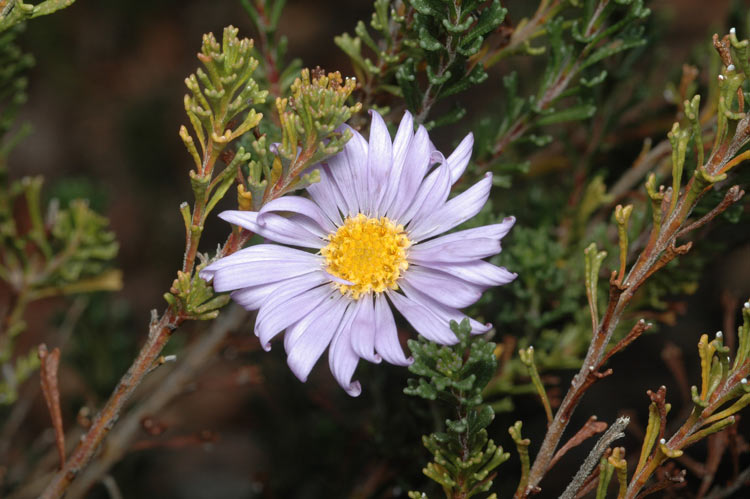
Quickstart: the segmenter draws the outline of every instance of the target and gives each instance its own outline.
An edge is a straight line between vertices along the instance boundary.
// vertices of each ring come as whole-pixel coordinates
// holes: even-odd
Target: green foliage
[[[230,302],[229,294],[214,295],[213,288],[196,273],[191,276],[179,270],[177,277],[174,281],[169,292],[164,294],[165,300],[171,305],[182,311],[189,318],[195,320],[210,320],[217,317],[220,309]]]
[[[497,0],[486,2],[475,0],[461,2],[450,0],[412,0],[390,7],[388,0],[375,0],[371,25],[379,39],[374,38],[361,20],[355,28],[356,37],[345,34],[335,38],[336,43],[351,59],[356,73],[369,92],[383,91],[401,97],[418,122],[424,122],[430,128],[455,122],[464,115],[465,111],[460,105],[439,118],[426,122],[429,111],[437,101],[464,91],[486,80],[488,76],[483,65],[478,63],[482,46],[488,34],[497,28],[503,21],[507,12]],[[363,43],[374,54],[375,62],[362,53]],[[365,105],[372,104],[366,97]]]
[[[269,144],[267,135],[263,135],[252,142],[250,146],[254,152],[254,158],[241,170],[243,181],[239,188],[240,206],[246,209],[257,209],[262,202],[307,186],[319,179],[317,170],[309,172],[308,168],[341,151],[352,134],[340,126],[362,107],[359,103],[349,107],[346,103],[356,83],[350,79],[343,80],[339,72],[326,74],[320,69],[313,70],[303,69],[300,75],[290,87],[290,96],[276,99],[276,110],[280,126],[272,138],[273,146]]]
[[[8,135],[15,123],[15,119],[19,109],[27,100],[26,89],[28,83],[24,74],[34,63],[33,57],[28,54],[24,54],[14,40],[22,30],[22,25],[0,34],[0,182],[4,182],[7,175],[5,161],[12,148],[29,130],[26,126],[12,135]]]
[[[118,244],[108,226],[108,220],[90,209],[87,201],[73,198],[62,207],[56,199],[47,204],[42,201],[42,177],[33,177],[11,180],[5,163],[11,150],[29,131],[30,127],[24,124],[13,133],[17,113],[26,100],[27,81],[23,73],[35,63],[32,56],[23,53],[15,41],[23,26],[13,26],[27,19],[51,13],[72,4],[72,0],[50,0],[34,5],[15,0],[0,1],[0,278],[10,291],[11,300],[9,309],[5,311],[0,329],[0,364],[3,378],[0,382],[0,405],[15,402],[18,388],[38,367],[39,361],[35,347],[27,354],[18,355],[14,348],[17,338],[27,328],[23,317],[27,304],[45,297],[103,290],[118,290],[121,286],[121,272],[110,268],[118,250]]]
[[[0,33],[28,19],[32,19],[41,16],[50,14],[69,6],[75,2],[75,0],[45,0],[38,4],[24,3],[23,0],[4,0],[0,2]]]
[[[113,233],[108,230],[108,220],[90,209],[86,200],[72,200],[68,206],[61,209],[54,202],[50,203],[46,216],[42,217],[41,191],[42,177],[26,178],[10,184],[9,189],[0,196],[0,238],[3,248],[0,257],[0,277],[12,284],[13,288],[23,289],[35,299],[45,296],[103,289],[119,289],[119,273],[109,272],[111,260],[117,255],[118,246]],[[13,207],[20,205],[24,207],[22,211],[14,213]]]
[[[250,106],[264,102],[267,95],[267,90],[260,90],[252,75],[259,63],[252,55],[253,41],[245,38],[241,40],[237,37],[238,29],[230,26],[225,28],[221,45],[211,33],[204,35],[202,46],[198,57],[205,67],[205,71],[201,68],[184,80],[192,95],[185,95],[185,108],[203,153],[210,158],[217,158],[226,144],[242,135],[257,125],[263,117]],[[181,131],[181,136],[196,163],[198,175],[210,175],[197,152],[189,135]],[[238,124],[233,122],[238,115],[247,112]]]
[[[415,362],[408,369],[420,378],[410,379],[404,393],[430,400],[440,400],[455,409],[456,419],[445,419],[445,430],[423,437],[423,442],[434,458],[423,471],[425,475],[441,485],[447,497],[470,497],[479,493],[488,491],[496,474],[493,470],[510,457],[488,437],[486,428],[494,418],[494,412],[490,406],[483,403],[482,392],[494,374],[497,364],[494,354],[495,344],[478,337],[471,336],[471,330],[468,320],[464,319],[460,324],[451,321],[451,328],[459,340],[454,346],[439,346],[420,337],[418,341],[410,340],[409,346]],[[410,498],[422,497],[419,492],[410,492]]]
[[[0,406],[11,404],[16,401],[18,394],[18,390],[22,383],[28,379],[39,367],[40,363],[37,348],[33,346],[28,353],[24,355],[18,355],[13,362],[7,361],[3,361],[4,370],[3,379],[0,379]]]
[[[497,165],[508,174],[523,172],[524,161],[502,156],[514,143],[530,142],[538,147],[549,143],[553,138],[547,134],[535,135],[540,127],[586,120],[593,117],[598,105],[592,98],[593,89],[604,82],[609,70],[604,66],[618,54],[644,45],[646,40],[641,23],[650,13],[641,0],[628,0],[613,2],[606,0],[587,0],[583,2],[541,2],[533,18],[519,21],[507,44],[489,52],[483,62],[487,68],[512,56],[545,57],[545,66],[535,85],[524,85],[535,90],[531,92],[519,92],[519,78],[514,71],[503,77],[505,105],[499,119],[486,120],[482,125],[481,138],[476,154],[477,161],[493,168]],[[530,46],[533,39],[536,46]]]
[[[117,254],[118,246],[113,233],[108,230],[108,220],[90,209],[86,200],[72,200],[67,207],[60,208],[54,200],[49,205],[44,216],[41,198],[42,178],[26,178],[2,186],[0,190],[0,277],[10,288],[15,296],[15,303],[5,319],[3,334],[0,340],[0,364],[9,367],[4,371],[6,378],[0,389],[0,397],[8,404],[15,399],[16,386],[38,365],[32,359],[36,354],[18,358],[11,368],[15,340],[26,328],[23,313],[28,303],[45,297],[104,290],[118,290],[121,286],[121,273],[111,268],[111,262]]]
[[[169,292],[164,295],[167,302],[185,318],[210,319],[218,315],[218,309],[227,303],[226,297],[213,297],[213,289],[198,277],[194,267],[197,250],[207,217],[233,184],[242,165],[252,157],[241,146],[235,151],[227,150],[227,146],[257,126],[263,117],[253,106],[264,103],[269,91],[260,89],[252,75],[259,63],[253,56],[253,41],[246,38],[239,40],[237,27],[228,26],[224,30],[221,44],[212,33],[204,35],[199,58],[205,69],[199,68],[184,81],[192,94],[184,97],[185,109],[201,149],[200,154],[192,137],[184,125],[180,130],[180,136],[193,159],[195,168],[190,171],[190,179],[195,201],[192,210],[188,203],[181,203],[180,210],[185,227],[187,244],[184,264]],[[224,161],[224,168],[215,173],[218,160]]]

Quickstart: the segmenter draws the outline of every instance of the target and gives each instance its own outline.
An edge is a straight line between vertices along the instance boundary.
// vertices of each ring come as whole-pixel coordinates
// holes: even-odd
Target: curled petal
[[[336,226],[340,226],[343,222],[341,216],[341,212],[348,213],[348,206],[340,191],[335,179],[331,175],[330,168],[326,162],[317,166],[320,177],[320,181],[308,186],[307,190],[313,200]]]
[[[290,212],[302,215],[316,222],[320,229],[330,232],[336,229],[332,222],[315,202],[305,198],[297,196],[284,196],[273,200],[264,205],[258,213],[257,222],[265,226],[265,219],[266,214],[274,212]]]
[[[406,156],[405,165],[402,171],[399,183],[399,188],[392,206],[388,210],[386,216],[396,220],[401,220],[401,216],[411,204],[417,192],[430,165],[430,147],[429,138],[426,130],[421,124],[409,146]]]
[[[409,147],[414,136],[413,127],[413,120],[411,114],[407,111],[402,119],[393,142],[392,154],[393,158],[392,167],[386,177],[386,186],[383,192],[382,198],[377,210],[378,214],[388,213],[389,209],[393,203],[399,188],[402,173],[404,169],[406,157]]]
[[[474,141],[473,133],[469,133],[461,142],[446,160],[451,172],[451,184],[454,184],[461,176],[465,170],[471,158]]]
[[[230,295],[234,301],[247,310],[255,310],[259,309],[268,297],[277,289],[281,286],[289,285],[289,280],[243,288],[232,292]]]
[[[258,212],[230,210],[222,212],[219,217],[226,221],[254,232],[265,238],[280,243],[318,249],[324,247],[324,241],[300,224],[280,216],[270,213],[264,216],[262,222],[258,221]]]

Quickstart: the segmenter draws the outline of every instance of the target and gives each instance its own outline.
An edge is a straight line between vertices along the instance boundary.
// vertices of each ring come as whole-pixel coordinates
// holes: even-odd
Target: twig
[[[696,497],[700,499],[704,497],[713,483],[722,458],[727,449],[729,443],[729,439],[726,430],[709,436],[707,442],[708,454],[706,458],[705,469],[700,488]]]
[[[637,496],[640,499],[647,496],[664,489],[685,483],[686,470],[682,470],[674,475],[669,475],[666,471],[664,474],[664,478],[655,484],[653,485]]]
[[[60,396],[58,386],[58,372],[60,356],[60,348],[54,348],[50,354],[45,344],[41,344],[38,348],[38,353],[41,364],[40,369],[40,379],[42,391],[50,414],[55,434],[56,445],[60,461],[61,470],[65,464],[65,438],[62,418],[60,406]]]
[[[559,449],[550,462],[549,467],[550,469],[571,449],[579,445],[589,438],[606,430],[609,425],[605,422],[601,422],[597,421],[597,416],[592,415],[577,433]]]
[[[568,486],[560,497],[560,499],[574,499],[578,490],[579,490],[598,463],[602,455],[611,444],[611,443],[625,436],[623,431],[630,421],[629,417],[621,417],[616,420],[597,442],[593,449],[589,454]]]
[[[747,483],[750,481],[750,467],[748,467],[739,474],[730,484],[723,488],[719,487],[714,488],[704,499],[723,499],[731,496]]]
[[[40,497],[44,499],[61,498],[65,491],[76,476],[89,462],[104,438],[115,423],[122,409],[134,390],[140,383],[171,336],[172,332],[182,320],[177,317],[173,310],[169,308],[159,321],[151,325],[149,334],[146,342],[128,371],[119,382],[106,404],[96,417],[88,431],[76,448],[64,467],[54,477]]]
[[[102,483],[106,489],[109,495],[110,499],[123,499],[122,494],[115,480],[111,475],[107,475],[107,476],[103,478]]]
[[[593,382],[589,376],[596,371],[619,321],[638,288],[653,274],[655,268],[661,268],[665,263],[665,256],[669,259],[690,249],[686,244],[676,248],[674,243],[678,232],[683,228],[688,217],[699,200],[713,186],[710,182],[706,186],[697,173],[688,182],[674,210],[666,214],[657,228],[653,229],[647,245],[639,256],[622,285],[623,289],[619,295],[610,294],[610,304],[593,338],[579,372],[573,379],[572,386],[563,400],[545,436],[530,472],[529,487],[537,487],[547,470],[552,457],[572,414],[586,390]],[[750,117],[745,117],[738,123],[734,137],[727,143],[723,144],[720,152],[715,152],[708,160],[706,165],[699,167],[707,176],[716,175],[723,165],[743,146],[750,140]]]
[[[209,331],[181,357],[178,365],[155,389],[148,398],[128,413],[112,432],[96,461],[91,464],[71,486],[68,492],[68,497],[74,499],[83,496],[98,481],[109,472],[112,467],[122,459],[141,432],[141,420],[150,415],[157,414],[178,395],[182,393],[186,384],[193,380],[198,372],[203,369],[230,332],[238,327],[245,321],[247,314],[241,307],[230,305],[212,325]]]
[[[744,196],[745,191],[740,189],[738,185],[736,185],[728,189],[723,200],[714,208],[708,213],[696,221],[677,232],[676,237],[678,238],[706,224],[725,211],[733,204],[740,200]]]

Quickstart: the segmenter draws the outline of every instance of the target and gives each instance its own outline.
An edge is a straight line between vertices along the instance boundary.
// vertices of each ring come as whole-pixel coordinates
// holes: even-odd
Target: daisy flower
[[[488,199],[492,180],[490,173],[464,192],[448,200],[450,191],[469,163],[474,139],[470,133],[447,159],[435,149],[422,125],[414,132],[412,115],[404,115],[393,142],[381,116],[373,111],[369,144],[356,130],[342,152],[318,166],[321,180],[306,189],[310,197],[286,196],[271,201],[258,211],[224,211],[219,218],[254,232],[275,244],[257,244],[211,263],[200,274],[219,292],[231,291],[232,299],[248,310],[258,310],[254,331],[266,351],[271,349],[271,340],[285,330],[284,344],[290,368],[303,383],[327,347],[331,373],[351,396],[359,395],[362,386],[351,378],[360,359],[408,366],[409,362],[400,345],[391,305],[423,336],[442,345],[458,342],[449,325],[450,320],[460,321],[466,316],[458,310],[476,302],[486,288],[511,282],[517,275],[482,260],[501,252],[500,241],[516,221],[512,216],[499,223],[438,236],[476,215]],[[492,327],[470,319],[473,333],[484,333]]]

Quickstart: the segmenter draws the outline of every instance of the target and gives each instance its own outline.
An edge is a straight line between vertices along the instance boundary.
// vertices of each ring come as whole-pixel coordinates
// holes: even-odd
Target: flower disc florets
[[[370,292],[382,293],[387,289],[397,289],[397,282],[402,272],[409,267],[405,254],[411,244],[402,225],[396,225],[386,217],[370,218],[361,213],[353,217],[347,217],[342,226],[335,232],[329,235],[329,244],[320,250],[325,259],[327,272],[352,284],[335,283],[341,293],[356,299]]]

